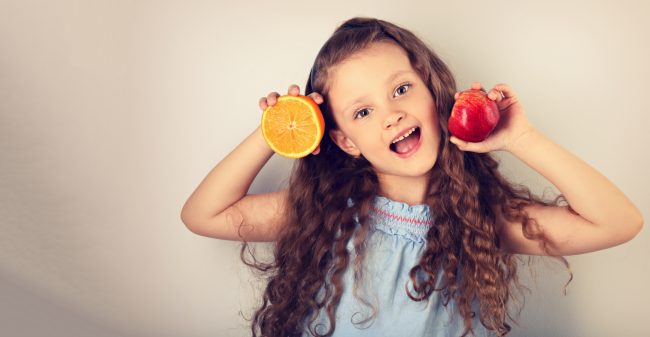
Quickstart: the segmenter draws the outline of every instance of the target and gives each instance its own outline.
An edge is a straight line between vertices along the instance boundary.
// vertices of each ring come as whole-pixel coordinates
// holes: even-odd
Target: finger
[[[457,100],[460,93],[458,92],[456,92],[454,96],[455,100],[456,98]]]
[[[296,96],[300,94],[300,89],[298,85],[294,84],[293,84],[289,86],[288,93],[289,95]]]
[[[479,83],[481,82],[472,82],[471,87],[471,89],[477,90],[481,90],[484,91],[484,90],[481,84]]]
[[[277,99],[280,95],[280,94],[276,92],[271,92],[267,97],[267,104],[270,106],[272,106],[276,104],[277,103]]]
[[[456,137],[452,135],[449,140],[452,143],[458,147],[459,149],[464,151],[465,145],[466,147],[467,142],[463,141]]]
[[[513,91],[511,87],[506,84],[501,83],[494,86],[494,89],[500,91],[503,96],[503,98],[511,98],[516,96],[515,92]]]
[[[317,155],[320,151],[320,144],[312,153],[313,155]]]
[[[308,95],[308,96],[312,98],[317,104],[322,104],[324,101],[323,97],[319,94],[315,92],[312,93]]]
[[[258,103],[261,109],[264,110],[268,107],[267,100],[267,98],[266,97],[262,97],[261,99],[260,97],[259,103]]]
[[[460,150],[464,151],[475,152],[480,152],[478,153],[484,152],[482,148],[481,143],[473,143],[464,141],[452,135],[450,138],[450,142],[456,145]]]
[[[494,89],[492,89],[488,94],[488,98],[498,103],[499,102],[504,99],[503,93],[501,91]]]

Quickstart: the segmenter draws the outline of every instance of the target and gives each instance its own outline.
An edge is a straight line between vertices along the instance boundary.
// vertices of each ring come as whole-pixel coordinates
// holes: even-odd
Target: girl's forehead
[[[344,110],[354,101],[359,100],[379,90],[383,92],[385,88],[391,86],[392,82],[403,76],[418,76],[411,65],[407,54],[402,48],[393,43],[385,42],[378,42],[352,55],[332,68],[329,77],[329,99],[334,111]]]

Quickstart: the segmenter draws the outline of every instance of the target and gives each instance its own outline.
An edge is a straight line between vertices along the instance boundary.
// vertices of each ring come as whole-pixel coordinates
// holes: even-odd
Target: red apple
[[[498,108],[495,102],[488,98],[487,94],[481,90],[471,89],[460,93],[452,109],[451,115],[448,121],[448,128],[451,134],[462,140],[469,142],[479,142],[485,140],[494,129],[498,123],[500,115]]]

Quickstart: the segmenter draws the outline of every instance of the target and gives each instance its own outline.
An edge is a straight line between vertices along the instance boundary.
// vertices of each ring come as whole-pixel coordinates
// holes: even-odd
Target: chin
[[[423,156],[416,161],[406,165],[402,165],[401,168],[396,170],[396,166],[389,167],[386,169],[379,169],[373,163],[373,167],[377,173],[379,173],[396,176],[415,178],[425,176],[423,175],[428,175],[435,165],[437,158],[437,153],[433,152],[430,156]]]
[[[425,160],[424,160],[418,165],[412,165],[415,166],[410,169],[409,170],[412,176],[421,176],[429,173],[433,168],[434,167],[437,160],[437,154],[435,153],[430,157]]]

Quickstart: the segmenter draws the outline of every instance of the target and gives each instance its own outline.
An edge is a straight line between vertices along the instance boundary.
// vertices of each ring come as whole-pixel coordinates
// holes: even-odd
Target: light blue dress
[[[364,269],[364,278],[359,296],[372,304],[377,310],[374,319],[358,325],[372,315],[373,310],[355,298],[352,292],[354,249],[351,240],[347,247],[351,254],[350,264],[343,276],[344,292],[336,311],[336,325],[333,337],[344,337],[369,336],[375,337],[390,336],[421,336],[454,337],[461,336],[464,329],[464,323],[452,300],[444,307],[442,297],[439,291],[434,291],[427,301],[414,302],[407,295],[405,287],[408,283],[411,295],[416,295],[408,273],[417,263],[426,246],[426,234],[434,221],[428,205],[418,205],[412,206],[377,195],[370,213],[370,230],[366,246],[366,256],[363,263]],[[318,315],[316,323],[316,331],[322,335],[330,328],[324,308]],[[476,337],[493,336],[481,324],[478,318],[478,312],[475,308],[473,327]],[[306,327],[303,336],[313,336]]]

